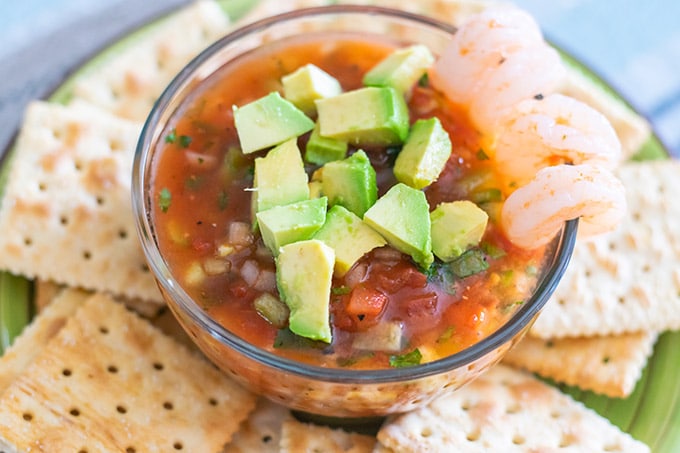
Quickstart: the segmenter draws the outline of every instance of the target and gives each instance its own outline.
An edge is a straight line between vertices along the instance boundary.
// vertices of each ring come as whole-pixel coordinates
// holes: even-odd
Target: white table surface
[[[680,155],[680,2],[673,0],[558,0],[548,2],[540,0],[515,0],[517,4],[534,14],[549,39],[585,63],[606,80],[643,114],[649,118],[663,141],[675,155]],[[0,0],[0,123],[0,150],[6,146],[19,124],[26,102],[45,95],[74,68],[107,43],[131,29],[157,15],[190,0]]]

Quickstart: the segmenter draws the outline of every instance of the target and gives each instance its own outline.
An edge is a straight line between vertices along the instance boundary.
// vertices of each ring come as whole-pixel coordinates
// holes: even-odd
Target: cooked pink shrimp
[[[621,145],[615,131],[605,116],[588,105],[569,97],[559,94],[552,94],[540,100],[526,100],[517,105],[513,114],[499,131],[497,137],[494,157],[497,164],[502,170],[504,180],[509,184],[521,186],[533,178],[537,171],[543,167],[565,163],[576,164],[590,163],[613,169],[621,161]]]
[[[489,135],[494,135],[498,128],[507,118],[513,114],[512,110],[519,102],[536,97],[543,97],[552,93],[557,89],[566,72],[559,55],[554,49],[543,44],[523,49],[510,55],[492,71],[488,71],[481,90],[470,105],[469,114],[471,119],[479,130]]]
[[[627,206],[624,187],[618,178],[608,170],[596,165],[568,165],[564,164],[544,168],[538,171],[531,181],[516,190],[506,199],[501,212],[501,224],[511,242],[521,247],[534,248],[547,243],[552,240],[567,220],[579,218],[579,236],[589,236],[613,230],[623,218]]]
[[[488,8],[461,25],[429,73],[433,86],[441,90],[452,101],[469,107],[472,121],[484,133],[493,134],[494,127],[516,102],[541,94],[545,95],[555,90],[563,77],[564,69],[557,53],[544,42],[538,25],[528,13],[513,7]]]

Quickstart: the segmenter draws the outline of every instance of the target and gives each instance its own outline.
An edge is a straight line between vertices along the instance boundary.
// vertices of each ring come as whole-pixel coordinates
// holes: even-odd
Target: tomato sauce
[[[281,77],[311,62],[338,79],[344,90],[360,88],[363,74],[400,44],[396,42],[368,40],[358,35],[325,35],[315,38],[297,39],[265,46],[223,68],[202,90],[195,94],[169,124],[153,173],[153,220],[161,251],[174,275],[192,297],[223,326],[253,344],[289,358],[328,367],[381,368],[401,365],[400,359],[410,360],[416,350],[420,361],[430,361],[455,353],[495,331],[532,292],[545,254],[545,249],[526,251],[513,246],[504,238],[496,223],[503,196],[477,132],[471,127],[464,109],[450,103],[424,81],[414,88],[409,100],[411,121],[437,116],[450,136],[454,151],[439,179],[424,190],[431,209],[444,202],[470,198],[489,213],[490,221],[478,251],[487,268],[466,277],[451,274],[451,269],[437,262],[427,273],[419,270],[409,257],[386,246],[366,254],[343,278],[334,278],[330,304],[333,342],[329,345],[295,337],[285,327],[272,325],[253,308],[253,301],[265,291],[276,295],[274,260],[251,225],[251,195],[254,159],[267,151],[244,155],[240,150],[231,107],[243,105],[276,90],[281,92]],[[365,149],[376,171],[380,197],[396,182],[391,169],[399,149],[378,147]],[[359,344],[356,339],[390,324],[399,326],[402,335],[401,350],[373,351]],[[368,344],[380,344],[381,338],[368,337]],[[298,143],[303,151],[307,136],[302,136]],[[311,175],[316,168],[309,164],[306,171]]]

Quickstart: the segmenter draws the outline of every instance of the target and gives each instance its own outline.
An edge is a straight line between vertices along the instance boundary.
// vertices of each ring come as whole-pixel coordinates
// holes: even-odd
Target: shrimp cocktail
[[[281,36],[262,26],[269,36],[223,64],[180,101],[156,133],[155,155],[148,169],[147,215],[164,267],[160,285],[181,322],[213,361],[257,390],[299,409],[335,415],[366,415],[398,411],[423,402],[443,388],[459,385],[498,359],[527,326],[560,278],[555,262],[566,263],[564,222],[581,217],[581,232],[592,234],[613,228],[625,208],[624,190],[610,171],[620,158],[619,142],[605,117],[578,101],[556,93],[564,73],[558,54],[544,42],[536,23],[523,12],[503,7],[474,16],[454,33],[444,25],[378,9],[356,8],[374,28],[361,30],[350,17],[325,18],[321,28],[305,26],[305,32]],[[196,305],[189,316],[176,306],[174,290]],[[237,338],[245,361],[216,338]],[[426,370],[406,383],[396,382],[409,370]],[[194,326],[196,319],[210,321],[209,335]],[[320,376],[334,383],[319,387],[309,382]],[[440,369],[437,365],[457,357],[467,357]],[[437,378],[425,385],[415,378]],[[542,303],[527,312],[539,295]],[[250,354],[262,355],[266,367]],[[281,362],[284,372],[270,364]],[[327,8],[337,15],[343,8]]]

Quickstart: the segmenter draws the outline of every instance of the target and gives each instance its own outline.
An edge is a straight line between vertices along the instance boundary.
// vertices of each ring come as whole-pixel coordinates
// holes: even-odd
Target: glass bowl
[[[577,220],[567,222],[556,239],[551,253],[534,292],[506,323],[493,333],[467,349],[439,360],[410,367],[373,370],[338,369],[314,366],[282,358],[252,345],[223,327],[206,313],[179,284],[161,253],[152,221],[150,188],[155,150],[162,145],[164,128],[185,101],[202,83],[227,62],[266,43],[317,31],[358,32],[379,37],[398,35],[403,43],[421,43],[427,45],[435,54],[440,53],[455,30],[449,25],[405,12],[374,7],[345,5],[305,9],[259,21],[229,34],[204,51],[182,70],[164,92],[154,107],[142,131],[134,161],[132,188],[132,198],[137,228],[148,264],[168,305],[182,326],[202,352],[223,371],[254,392],[296,410],[321,416],[363,418],[408,411],[425,404],[444,392],[453,391],[499,361],[509,349],[523,337],[554,290],[565,270],[572,252],[577,228]]]

